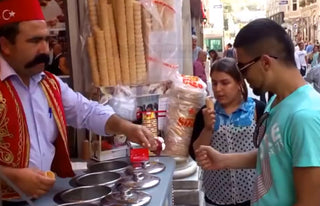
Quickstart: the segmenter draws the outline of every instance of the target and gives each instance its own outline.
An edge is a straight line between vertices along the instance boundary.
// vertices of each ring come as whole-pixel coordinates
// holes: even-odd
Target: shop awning
[[[190,0],[191,13],[191,17],[194,18],[205,18],[201,0]]]

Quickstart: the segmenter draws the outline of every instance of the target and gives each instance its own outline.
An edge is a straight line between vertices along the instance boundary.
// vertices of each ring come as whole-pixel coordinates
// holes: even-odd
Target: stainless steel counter
[[[173,174],[175,167],[175,160],[170,157],[153,157],[149,159],[151,160],[158,161],[164,163],[166,167],[165,170],[155,175],[161,178],[159,185],[149,189],[141,190],[149,194],[153,197],[148,205],[149,206],[172,206],[172,180]],[[69,184],[70,178],[61,178],[57,177],[56,182],[54,186],[49,193],[42,197],[32,202],[37,206],[53,206],[57,205],[53,199],[56,194],[62,191],[67,189],[72,188]],[[81,171],[77,171],[78,174],[81,174]]]

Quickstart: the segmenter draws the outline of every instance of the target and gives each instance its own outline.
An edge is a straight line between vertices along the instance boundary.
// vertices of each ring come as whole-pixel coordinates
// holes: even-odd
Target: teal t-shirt
[[[320,167],[320,94],[315,91],[310,85],[304,85],[292,93],[278,104],[272,108],[271,107],[275,97],[271,99],[266,108],[266,112],[268,112],[269,116],[264,123],[266,124],[266,132],[258,151],[257,164],[256,172],[257,176],[253,191],[253,206],[292,206],[295,202],[295,195],[293,175],[293,167]]]
[[[311,63],[311,67],[313,67],[319,64],[318,60],[319,56],[319,52],[318,52],[314,54],[313,53],[313,58]]]

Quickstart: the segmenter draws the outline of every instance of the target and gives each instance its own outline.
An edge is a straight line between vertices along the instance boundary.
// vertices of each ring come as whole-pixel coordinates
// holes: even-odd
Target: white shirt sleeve
[[[300,63],[300,60],[298,54],[299,51],[296,51],[294,54],[296,65],[296,66],[299,71],[301,67]]]
[[[67,124],[76,128],[84,128],[92,130],[95,133],[101,135],[105,135],[105,125],[109,118],[115,113],[111,106],[105,106],[95,101],[88,100],[88,99],[78,92],[74,92],[70,87],[59,78],[57,78],[60,84],[62,96],[63,105],[65,112]]]

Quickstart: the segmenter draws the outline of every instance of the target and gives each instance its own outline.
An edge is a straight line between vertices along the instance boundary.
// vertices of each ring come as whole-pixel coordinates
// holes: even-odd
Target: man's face
[[[62,52],[62,48],[60,44],[58,43],[56,43],[53,47],[53,51],[54,55],[57,55],[61,53]]]
[[[259,56],[255,57],[251,57],[246,54],[241,48],[237,48],[238,62],[238,66],[240,71],[243,76],[248,82],[251,88],[257,92],[259,93],[263,93],[264,91],[263,86],[262,86],[264,81],[263,76],[263,75],[259,72],[261,68],[258,67],[262,66],[259,63],[261,59],[261,56],[259,59]]]
[[[196,48],[197,44],[197,39],[192,39],[192,47],[193,49]]]
[[[300,42],[299,45],[299,49],[302,50],[304,49],[304,43]]]
[[[201,62],[205,62],[207,58],[207,53],[205,52],[201,52],[201,54],[199,55]]]
[[[47,58],[49,54],[49,48],[48,44],[49,34],[45,21],[38,20],[22,22],[19,25],[19,32],[17,36],[14,45],[7,41],[4,48],[2,44],[2,51],[4,56],[8,62],[22,78],[26,77],[30,77],[35,74],[42,72],[47,62]]]
[[[211,57],[213,59],[215,57],[215,53],[213,52],[209,52],[210,59]]]

